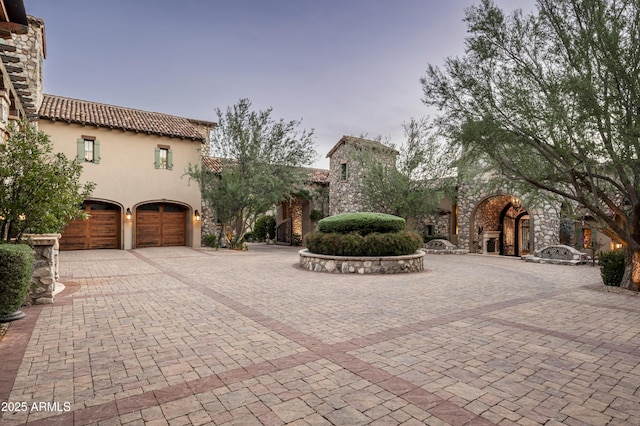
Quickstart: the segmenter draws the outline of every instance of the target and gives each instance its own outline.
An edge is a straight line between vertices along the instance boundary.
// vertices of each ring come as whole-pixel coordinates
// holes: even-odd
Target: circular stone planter
[[[426,253],[419,251],[411,255],[395,256],[369,257],[343,256],[334,256],[311,253],[308,249],[299,250],[299,260],[301,267],[308,270],[317,272],[371,274],[389,274],[415,272],[424,271],[423,259]]]

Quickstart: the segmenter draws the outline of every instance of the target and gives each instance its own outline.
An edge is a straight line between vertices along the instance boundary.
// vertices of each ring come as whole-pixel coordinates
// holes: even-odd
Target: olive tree
[[[425,104],[441,109],[437,125],[462,149],[467,158],[484,158],[513,183],[520,183],[560,197],[585,209],[617,240],[625,244],[627,252],[627,267],[622,287],[640,287],[640,49],[640,3],[636,0],[537,0],[537,11],[528,15],[519,10],[508,16],[489,0],[482,0],[479,5],[467,9],[465,18],[468,28],[465,56],[448,58],[442,68],[430,66],[422,80]]]
[[[381,161],[381,156],[373,150],[361,150],[359,156],[364,166],[364,173],[362,190],[368,210],[404,217],[408,229],[420,231],[420,225],[424,219],[438,212],[441,200],[447,196],[452,197],[455,187],[455,177],[452,152],[447,149],[437,137],[426,118],[418,119],[413,118],[403,124],[405,139],[397,148],[395,162]]]
[[[272,118],[272,108],[260,111],[251,110],[251,102],[247,99],[241,99],[237,104],[227,108],[225,112],[217,108],[218,124],[212,133],[212,144],[213,155],[219,158],[221,166],[220,170],[212,170],[200,165],[190,165],[186,173],[199,183],[203,199],[214,209],[217,219],[234,231],[236,240],[240,240],[258,217],[300,190],[308,172],[300,167],[313,163],[317,155],[313,138],[313,131],[299,130],[301,120],[286,121]]]
[[[25,233],[56,233],[61,231],[68,222],[80,215],[79,206],[90,194],[94,187],[93,183],[80,183],[82,168],[74,159],[67,159],[63,153],[54,153],[49,137],[44,133],[37,130],[28,122],[12,124],[9,129],[10,135],[0,155],[0,214],[1,236],[3,241],[14,239],[18,243]]]

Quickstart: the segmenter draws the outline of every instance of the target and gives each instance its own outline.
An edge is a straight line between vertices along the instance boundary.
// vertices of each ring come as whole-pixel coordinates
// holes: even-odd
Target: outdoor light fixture
[[[623,243],[616,243],[615,246],[616,249],[621,249],[623,245],[621,244]]]
[[[197,209],[196,211],[195,209],[194,214],[194,220],[197,222],[199,222],[201,218],[200,219],[200,214]]]
[[[521,200],[517,197],[512,197],[511,203],[513,207],[516,211],[519,211],[522,207]]]
[[[125,215],[127,220],[131,220],[132,218],[132,213],[130,208],[127,208],[126,211]]]

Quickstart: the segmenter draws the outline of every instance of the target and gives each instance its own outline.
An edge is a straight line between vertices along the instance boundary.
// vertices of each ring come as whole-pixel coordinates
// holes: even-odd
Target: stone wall
[[[334,152],[330,159],[329,192],[329,209],[330,215],[334,215],[344,213],[362,211],[364,207],[365,200],[362,192],[363,164],[355,159],[357,150],[352,144],[345,143]],[[342,170],[343,164],[346,164],[348,174],[346,179],[342,179]]]
[[[7,40],[7,44],[10,44],[16,47],[16,52],[10,55],[20,58],[20,66],[24,69],[21,75],[26,78],[27,89],[31,96],[34,102],[36,111],[39,110],[43,97],[43,62],[46,56],[44,28],[44,20],[30,16],[28,18],[29,23],[28,32],[25,34],[14,34],[11,40]]]
[[[35,253],[35,258],[34,271],[32,276],[30,292],[25,303],[29,305],[34,304],[50,304],[54,302],[54,293],[59,275],[59,244],[60,234],[43,234],[39,235],[27,235],[28,242],[33,246]]]
[[[365,176],[365,168],[361,157],[363,149],[372,150],[379,161],[395,166],[396,151],[378,142],[359,138],[343,137],[330,152],[329,191],[329,214],[334,215],[343,213],[356,212],[365,210],[366,202],[363,192],[363,180]],[[347,175],[345,180],[342,172],[343,164],[347,169]]]
[[[476,179],[471,182],[462,182],[458,189],[458,248],[476,252],[472,242],[477,239],[477,229],[482,226],[485,231],[498,229],[500,208],[490,208],[492,204],[498,205],[506,203],[506,198],[514,195],[522,198],[510,188],[505,187],[489,189],[488,181],[481,179]],[[558,243],[559,233],[560,206],[550,202],[542,202],[536,205],[528,206],[526,200],[523,200],[523,206],[529,214],[531,219],[531,230],[533,234],[533,250],[539,250],[543,247]],[[477,215],[479,208],[482,214]]]
[[[420,251],[412,255],[398,256],[372,257],[331,256],[312,253],[305,249],[299,252],[299,262],[302,268],[316,272],[321,272],[351,274],[389,274],[415,272],[421,272],[424,268],[423,260],[426,253]]]

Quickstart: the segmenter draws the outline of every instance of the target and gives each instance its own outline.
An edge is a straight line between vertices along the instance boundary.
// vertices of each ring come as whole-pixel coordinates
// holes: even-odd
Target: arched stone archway
[[[510,194],[495,194],[497,195],[486,196],[477,202],[469,217],[469,225],[470,229],[469,238],[470,252],[487,254],[518,256],[530,253],[534,243],[533,235],[530,231],[532,227],[532,218],[525,206],[522,205],[520,198]]]

